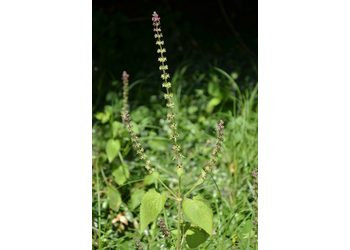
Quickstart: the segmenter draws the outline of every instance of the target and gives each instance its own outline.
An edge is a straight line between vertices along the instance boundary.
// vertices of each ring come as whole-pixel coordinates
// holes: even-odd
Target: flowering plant
[[[177,202],[177,223],[176,236],[172,237],[163,219],[160,218],[159,223],[160,229],[170,245],[175,246],[177,250],[181,249],[185,239],[190,248],[194,248],[205,242],[208,237],[213,234],[213,213],[208,201],[199,195],[194,196],[192,199],[188,198],[191,192],[205,180],[207,175],[216,163],[219,151],[222,146],[224,131],[224,121],[220,121],[216,130],[218,134],[216,143],[211,155],[208,165],[203,169],[194,186],[192,187],[184,195],[181,183],[181,178],[184,172],[183,165],[181,161],[184,157],[181,152],[181,147],[178,142],[180,136],[177,130],[178,125],[176,121],[175,105],[173,101],[174,96],[171,90],[170,74],[167,71],[169,66],[164,63],[168,60],[165,56],[166,50],[164,47],[163,34],[161,33],[160,18],[158,14],[154,11],[152,18],[154,29],[154,36],[156,39],[157,51],[160,55],[158,59],[160,63],[159,69],[161,72],[162,85],[166,90],[164,97],[167,101],[166,107],[169,109],[167,116],[167,120],[169,120],[171,129],[170,138],[173,142],[172,148],[174,153],[173,158],[175,162],[175,171],[177,172],[178,182],[177,192],[168,187],[161,179],[159,174],[154,168],[139,140],[137,134],[133,131],[133,127],[130,115],[127,109],[127,92],[124,96],[124,105],[122,114],[122,118],[131,138],[134,147],[144,162],[146,170],[156,178],[164,187],[169,192],[161,194],[154,189],[149,190],[143,197],[141,202],[140,217],[141,223],[140,230],[142,234],[150,222],[155,221],[162,210],[168,197]],[[124,70],[122,79],[126,87],[129,76]],[[139,239],[135,238],[136,245],[140,249],[142,249]],[[183,218],[183,212],[191,222],[186,222]],[[127,86],[124,90],[125,93]]]

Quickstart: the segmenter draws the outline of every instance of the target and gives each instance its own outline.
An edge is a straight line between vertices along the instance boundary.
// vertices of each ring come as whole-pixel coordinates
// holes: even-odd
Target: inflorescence
[[[256,232],[258,232],[258,170],[256,167],[252,174],[254,179],[253,191],[254,203],[254,209],[255,217],[253,221],[252,222],[255,228],[256,228]],[[255,242],[256,240],[257,239],[252,240]]]
[[[160,227],[160,229],[162,233],[166,238],[170,239],[171,234],[170,233],[166,225],[164,220],[161,217],[158,222],[158,224]]]
[[[122,113],[122,118],[127,129],[131,137],[131,139],[133,143],[133,147],[137,149],[137,154],[139,154],[141,155],[141,159],[145,161],[145,167],[150,174],[152,174],[155,170],[155,169],[150,167],[151,163],[151,161],[149,160],[147,160],[147,156],[138,139],[139,139],[136,134],[133,130],[133,126],[131,123],[131,119],[129,114],[127,110],[126,110],[124,116]]]
[[[201,179],[205,179],[206,178],[206,174],[211,172],[212,168],[214,167],[217,160],[218,153],[219,151],[222,147],[223,143],[224,127],[224,123],[221,119],[219,125],[218,123],[218,128],[215,130],[219,133],[218,134],[215,146],[211,154],[211,158],[209,161],[209,165],[205,167],[204,171],[205,171],[200,177]]]
[[[136,237],[134,237],[134,240],[139,250],[143,250],[143,246],[141,244],[140,240]]]
[[[126,71],[123,71],[122,78],[121,78],[123,81],[123,107],[122,112],[124,115],[127,109],[128,101],[128,83],[129,73],[128,75]]]
[[[156,43],[159,47],[156,53],[160,53],[158,60],[161,64],[158,69],[162,71],[161,77],[164,81],[161,87],[165,87],[167,92],[164,96],[165,99],[168,100],[166,107],[168,107],[170,111],[167,115],[167,119],[171,121],[170,127],[172,131],[171,132],[170,139],[174,139],[174,144],[172,147],[175,153],[173,159],[173,160],[177,159],[178,163],[177,164],[177,170],[182,170],[182,166],[180,162],[180,159],[185,157],[180,153],[181,147],[177,143],[177,138],[179,138],[179,134],[176,132],[177,128],[177,124],[175,120],[176,115],[174,111],[174,102],[172,101],[173,95],[170,91],[171,86],[171,82],[167,82],[171,75],[165,71],[168,70],[168,66],[164,63],[168,60],[164,55],[167,49],[163,48],[164,42],[161,38],[163,37],[161,31],[160,22],[160,18],[155,11],[152,16],[152,19],[155,33]]]

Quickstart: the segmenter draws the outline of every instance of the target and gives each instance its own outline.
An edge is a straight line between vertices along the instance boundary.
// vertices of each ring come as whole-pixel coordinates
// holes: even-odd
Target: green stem
[[[197,184],[193,186],[184,196],[185,197],[189,194],[199,185],[201,184]]]
[[[178,198],[178,196],[171,191],[161,180],[158,176],[157,178],[162,185],[175,197],[176,197],[177,200]]]
[[[180,248],[181,236],[180,223],[181,225],[181,177],[179,177],[179,183],[178,198],[179,196],[178,203],[178,217],[177,234],[177,250],[181,249]]]
[[[99,234],[99,241],[98,246],[100,250],[101,248],[101,234],[100,236],[101,230],[101,225],[100,220],[101,216],[100,201],[100,197],[99,184],[98,171],[98,167],[97,162],[99,161],[96,161],[96,177],[97,187],[98,203],[98,218]]]

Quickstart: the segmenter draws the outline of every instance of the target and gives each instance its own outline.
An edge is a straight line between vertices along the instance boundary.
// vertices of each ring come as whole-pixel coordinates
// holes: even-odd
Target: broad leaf
[[[140,218],[141,226],[140,233],[142,233],[150,222],[154,221],[162,210],[164,206],[165,202],[167,198],[165,194],[161,195],[153,189],[150,189],[143,197],[141,203],[141,214]]]
[[[99,120],[100,120],[106,115],[102,112],[99,112],[99,113],[95,115],[95,118]]]
[[[139,134],[139,128],[138,124],[133,121],[131,121],[131,123],[133,127],[133,131],[137,134]]]
[[[193,200],[185,200],[182,202],[182,206],[185,214],[191,221],[193,223],[199,227],[203,229],[210,235],[212,234],[213,213],[207,200],[205,200],[202,196],[198,195],[193,198]]]
[[[191,114],[195,113],[198,109],[198,107],[196,106],[192,106],[188,107],[188,113]]]
[[[215,97],[211,99],[208,104],[206,108],[206,112],[209,113],[211,113],[213,111],[214,107],[218,105],[219,103],[220,105],[221,99],[222,98]]]
[[[107,195],[109,199],[109,205],[114,211],[118,212],[120,206],[122,201],[121,198],[121,196],[117,189],[115,187],[108,185],[107,188]]]
[[[167,149],[169,144],[168,141],[158,140],[149,140],[148,143],[151,149],[155,151],[166,151]]]
[[[209,82],[208,87],[208,92],[211,96],[216,97],[222,98],[221,97],[222,95],[220,91],[220,88],[217,82],[217,79],[212,79],[217,83],[211,82]]]
[[[139,205],[140,205],[143,195],[144,197],[145,191],[143,189],[139,189],[132,192],[131,197],[131,209],[133,210]]]
[[[129,177],[130,175],[130,171],[129,173],[128,167],[127,165],[123,165],[121,166],[120,166],[112,172],[112,174],[116,183],[120,186],[124,184]]]
[[[209,236],[209,234],[203,230],[201,230],[198,228],[192,227],[186,231],[186,239],[187,243],[190,248],[195,248],[206,241]]]
[[[102,124],[104,124],[108,122],[111,116],[111,113],[107,111],[101,119]]]
[[[109,139],[107,142],[106,147],[106,151],[109,163],[110,161],[111,163],[116,156],[117,156],[120,149],[120,141],[118,140]]]
[[[150,174],[152,175],[148,175],[144,178],[143,183],[145,185],[150,185],[154,183],[155,183],[155,182],[157,179],[154,175]]]
[[[116,121],[115,120],[112,124],[112,130],[113,138],[115,138],[118,133],[118,131],[122,128],[122,124],[120,122]]]

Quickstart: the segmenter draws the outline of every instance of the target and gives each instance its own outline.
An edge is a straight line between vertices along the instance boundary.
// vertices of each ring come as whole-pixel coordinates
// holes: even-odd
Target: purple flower
[[[160,22],[160,18],[156,12],[154,11],[153,15],[152,13],[153,18],[152,16],[152,20],[155,24],[155,22]]]
[[[126,71],[123,71],[122,78],[120,79],[125,80],[129,78],[129,73],[128,75]]]

